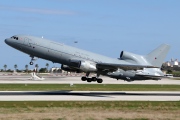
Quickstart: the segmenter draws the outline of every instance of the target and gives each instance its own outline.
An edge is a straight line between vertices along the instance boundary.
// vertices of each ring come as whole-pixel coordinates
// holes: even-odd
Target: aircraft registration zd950
[[[55,63],[59,63],[62,65],[61,68],[66,71],[81,72],[85,72],[87,76],[83,76],[80,80],[89,82],[96,81],[101,84],[104,81],[98,76],[103,75],[108,76],[117,79],[121,79],[129,81],[140,80],[156,79],[160,79],[165,76],[164,75],[160,69],[161,66],[171,46],[164,44],[161,45],[153,51],[146,55],[139,55],[132,53],[124,51],[121,52],[120,57],[121,58],[115,59],[117,58],[112,58],[97,54],[73,47],[45,39],[27,35],[15,35],[10,38],[5,39],[5,43],[12,47],[25,53],[29,55],[30,55],[31,59],[30,65],[34,65],[33,64],[34,57],[37,57],[51,61]],[[97,74],[97,76],[95,77],[90,78],[89,75],[92,72]]]

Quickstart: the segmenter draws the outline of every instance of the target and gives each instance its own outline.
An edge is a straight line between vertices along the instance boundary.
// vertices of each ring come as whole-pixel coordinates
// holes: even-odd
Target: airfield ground
[[[103,77],[104,81],[104,84],[90,83],[84,82],[80,80],[80,77],[74,76],[69,77],[67,76],[52,76],[46,75],[44,76],[45,80],[43,81],[38,81],[30,80],[30,75],[0,75],[0,116],[0,120],[17,120],[21,119],[26,120],[172,120],[179,120],[180,116],[180,80],[163,79],[159,81],[155,81],[151,80],[147,81],[142,81],[128,82],[120,80],[119,81],[105,77]],[[87,97],[93,99],[89,101],[75,100],[77,101],[69,100],[53,100],[55,96],[63,99],[64,95],[71,97],[71,96],[79,98]],[[43,101],[35,99],[37,97],[42,98],[44,95],[49,98],[53,98],[50,100]],[[27,97],[32,97],[32,101],[24,100],[23,98]],[[115,97],[124,98],[123,100],[113,100]],[[131,101],[127,101],[124,99],[129,97],[128,96],[130,96]],[[137,100],[142,97],[148,98],[144,100]],[[160,100],[152,100],[151,96]],[[19,101],[14,99],[19,98],[19,96],[22,100]],[[13,97],[8,100],[3,99],[9,97]],[[108,101],[105,101],[107,96]],[[177,98],[173,101],[172,98]],[[71,94],[67,93],[69,90]],[[98,99],[93,101],[96,98],[100,98]],[[37,90],[41,90],[36,93]],[[52,92],[55,95],[51,95]],[[22,92],[19,93],[20,89]],[[163,100],[165,98],[168,100]],[[136,99],[135,101],[132,99]]]
[[[136,102],[119,101],[113,102],[115,101],[107,102],[103,101],[95,102],[90,101],[88,102],[77,101],[73,102],[66,102],[68,101],[60,102],[49,101],[47,102],[41,102],[43,101],[37,102],[1,102],[0,113],[0,119],[3,120],[20,120],[18,119],[25,120],[179,120],[180,116],[180,102],[151,102],[147,101],[141,102],[136,101]]]

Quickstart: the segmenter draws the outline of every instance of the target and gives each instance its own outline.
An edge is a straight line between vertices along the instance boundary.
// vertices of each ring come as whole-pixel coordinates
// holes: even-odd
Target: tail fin
[[[170,46],[166,44],[163,44],[161,45],[157,48],[151,52],[147,55],[145,56],[146,60],[154,66],[157,67],[161,67],[164,60],[167,54],[170,49]]]

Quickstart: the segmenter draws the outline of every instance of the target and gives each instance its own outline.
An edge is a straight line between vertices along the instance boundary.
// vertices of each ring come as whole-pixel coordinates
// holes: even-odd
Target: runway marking
[[[135,91],[126,91],[118,92],[112,91],[114,92],[104,91],[0,91],[0,101],[46,101],[50,100],[55,101],[117,101],[121,100],[134,101],[180,101],[180,92],[167,92],[169,91],[163,92],[155,92]]]
[[[68,91],[0,91],[0,96],[5,95],[81,95],[88,96],[105,95],[109,96],[112,95],[118,95],[116,96],[120,95],[123,96],[127,95],[140,96],[138,95],[145,96],[180,96],[180,92],[168,92],[164,91],[162,92],[158,91],[152,92],[146,91],[148,92],[144,91],[124,91],[120,92],[114,91],[74,91],[68,90],[70,91],[66,90]]]

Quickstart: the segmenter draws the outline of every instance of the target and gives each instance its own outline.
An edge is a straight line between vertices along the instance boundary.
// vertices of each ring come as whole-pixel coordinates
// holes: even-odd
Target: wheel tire
[[[88,79],[86,77],[82,77],[81,79],[82,81],[86,81]]]
[[[92,82],[92,79],[91,78],[87,78],[87,82]]]
[[[97,83],[102,83],[104,81],[101,79],[97,79]]]
[[[96,77],[92,77],[92,81],[97,81],[97,78]]]
[[[28,63],[31,65],[33,65],[33,62]]]

